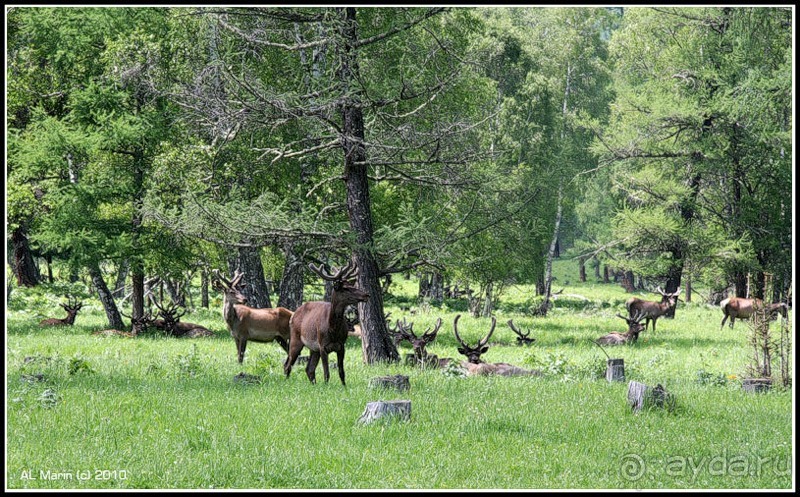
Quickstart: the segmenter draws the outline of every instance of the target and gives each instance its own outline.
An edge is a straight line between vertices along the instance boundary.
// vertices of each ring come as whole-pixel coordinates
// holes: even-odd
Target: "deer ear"
[[[488,346],[485,346],[480,349],[480,353],[482,354],[487,352],[489,348]]]
[[[467,355],[467,351],[463,348],[458,348],[457,350],[460,354],[465,355]]]
[[[343,289],[344,285],[344,283],[343,282],[339,280],[340,281],[335,281],[333,285],[333,289],[337,291],[341,291]]]

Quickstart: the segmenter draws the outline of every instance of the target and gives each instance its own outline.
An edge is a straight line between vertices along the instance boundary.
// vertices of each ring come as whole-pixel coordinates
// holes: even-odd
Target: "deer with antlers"
[[[442,322],[441,318],[438,318],[432,330],[429,326],[424,333],[419,337],[413,332],[413,323],[406,323],[404,318],[402,322],[398,319],[395,326],[388,329],[393,336],[396,347],[403,341],[408,341],[411,345],[413,349],[413,354],[407,358],[407,362],[412,362],[421,366],[434,368],[443,367],[450,363],[453,359],[439,359],[435,354],[428,354],[425,348],[428,344],[434,341],[441,326]]]
[[[227,280],[218,270],[213,270],[214,278],[212,286],[223,293],[223,317],[236,344],[239,364],[243,363],[247,342],[250,341],[262,343],[277,342],[288,354],[290,334],[289,321],[293,314],[290,310],[282,307],[272,308],[254,308],[247,305],[247,298],[242,294],[240,284],[244,273],[237,270],[231,280]]]
[[[319,267],[309,264],[309,268],[324,280],[333,282],[333,289],[330,302],[319,301],[303,303],[295,312],[290,321],[291,334],[288,357],[284,367],[286,378],[290,376],[292,367],[304,346],[310,350],[310,358],[306,366],[306,373],[312,384],[316,383],[315,373],[318,360],[322,358],[324,381],[329,382],[329,367],[328,356],[332,351],[337,353],[337,368],[342,385],[345,385],[344,357],[345,353],[344,345],[348,337],[348,322],[345,314],[346,306],[368,301],[369,295],[357,288],[351,280],[357,276],[358,268],[351,262],[332,274]]]
[[[185,313],[185,309],[178,313],[178,305],[174,302],[168,306],[163,306],[154,299],[151,301],[159,310],[158,315],[162,318],[164,331],[168,334],[177,337],[193,338],[204,337],[209,337],[215,335],[212,331],[198,324],[187,322],[181,322],[180,319]],[[156,320],[147,321],[158,327],[159,325],[155,324]]]
[[[496,326],[496,319],[492,316],[492,324],[489,333],[478,341],[477,345],[471,346],[460,337],[457,328],[457,323],[460,317],[460,314],[455,317],[454,324],[454,334],[461,347],[458,348],[458,352],[467,357],[467,361],[462,361],[461,365],[467,369],[469,374],[474,375],[528,376],[541,376],[542,372],[535,370],[527,370],[508,363],[485,363],[480,356],[488,351],[488,342]]]
[[[615,345],[632,344],[636,342],[640,333],[645,329],[645,325],[641,325],[641,320],[645,318],[647,314],[640,312],[632,318],[625,317],[620,314],[617,314],[618,317],[624,320],[628,323],[628,331],[623,333],[617,332],[613,332],[599,338],[594,342],[600,345]]]
[[[120,311],[122,316],[131,320],[131,331],[127,332],[115,329],[106,329],[93,332],[92,335],[101,336],[119,336],[129,338],[134,338],[144,331],[149,324],[153,322],[153,317],[150,311],[138,318],[135,318]]]
[[[531,331],[531,329],[524,333],[514,325],[513,320],[510,319],[507,323],[508,325],[517,336],[516,340],[518,345],[531,345],[537,339],[533,338],[529,338]]]
[[[55,318],[49,318],[40,321],[39,326],[73,326],[77,314],[84,304],[76,298],[74,299],[67,295],[68,301],[66,304],[59,304],[67,313],[66,317],[61,319]]]
[[[662,295],[662,302],[648,301],[634,297],[630,298],[626,303],[626,307],[629,313],[629,317],[632,318],[640,313],[644,313],[645,321],[644,332],[652,320],[652,325],[653,332],[655,332],[657,319],[675,308],[680,293],[680,289],[673,293],[666,293],[659,287],[653,292]]]

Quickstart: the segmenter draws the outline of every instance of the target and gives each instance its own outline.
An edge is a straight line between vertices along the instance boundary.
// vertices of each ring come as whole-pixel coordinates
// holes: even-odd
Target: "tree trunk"
[[[609,269],[607,265],[603,265],[603,282],[606,283],[610,283],[609,274]]]
[[[600,262],[596,259],[594,259],[592,264],[594,271],[594,275],[597,280],[600,280],[602,277],[600,271]]]
[[[430,290],[430,295],[432,300],[436,302],[441,302],[443,299],[443,291],[444,279],[442,274],[437,271],[432,274]]]
[[[430,288],[429,273],[419,273],[418,294],[418,299],[422,300],[430,296]]]
[[[30,249],[27,236],[25,232],[24,228],[20,227],[12,232],[13,253],[14,253],[12,269],[16,277],[18,286],[34,287],[40,283],[40,274]]]
[[[172,278],[162,278],[165,284],[166,289],[172,301],[177,305],[181,307],[186,307],[186,303],[184,298],[182,292],[180,292],[175,282]]]
[[[692,285],[691,274],[687,274],[685,282],[685,292],[684,297],[683,297],[686,303],[691,303],[692,297]]]
[[[581,256],[578,260],[579,264],[579,281],[582,282],[586,282],[587,280],[585,263],[586,265],[586,258]]]
[[[632,271],[629,270],[622,273],[621,285],[625,290],[626,292],[630,293],[635,291],[634,279],[634,275]]]
[[[487,284],[483,308],[481,314],[484,317],[490,317],[493,309],[493,296],[492,292],[493,288],[493,282],[489,281]]]
[[[108,320],[108,325],[110,329],[124,330],[125,326],[123,322],[111,292],[107,286],[99,266],[97,263],[92,263],[87,266],[93,285],[97,291],[98,297],[102,304],[106,313]]]
[[[553,237],[550,245],[546,262],[544,285],[544,300],[541,305],[537,314],[542,316],[546,316],[550,303],[552,279],[552,263],[558,243],[558,239],[562,213],[562,191],[559,185],[556,217],[554,226]]]
[[[207,270],[204,268],[202,268],[200,273],[201,277],[201,307],[208,309],[209,307],[209,283]]]
[[[244,274],[241,281],[242,293],[248,300],[248,306],[255,308],[272,308],[269,294],[269,290],[264,275],[259,248],[253,247],[239,247],[237,257],[229,260],[230,271],[233,275],[237,269]]]
[[[54,282],[52,267],[52,256],[51,254],[47,254],[46,256],[45,254],[45,260],[47,265],[47,269],[48,281],[51,284],[55,283]]]
[[[345,97],[341,109],[343,126],[342,141],[344,156],[344,173],[347,196],[346,201],[350,225],[356,237],[355,261],[359,269],[358,282],[360,289],[370,295],[369,300],[358,304],[362,332],[362,347],[364,360],[368,364],[385,361],[398,362],[399,355],[388,333],[383,310],[383,297],[379,280],[380,274],[377,262],[372,251],[374,247],[369,185],[364,142],[365,134],[360,95],[354,91],[359,77],[359,70],[354,46],[358,39],[355,7],[337,8],[344,16],[340,34],[344,45],[337,47],[339,60],[338,79],[344,87]]]
[[[113,295],[116,299],[117,298],[124,296],[125,288],[125,281],[127,277],[129,271],[130,265],[127,259],[121,262],[118,271],[116,281],[114,286]]]
[[[131,244],[134,251],[140,250],[140,233],[143,220],[142,212],[144,192],[144,174],[145,165],[142,153],[138,152],[134,156],[134,173],[133,177],[134,193],[133,204],[134,210],[132,220]],[[144,266],[141,258],[138,254],[130,261],[131,267],[132,289],[131,301],[132,307],[132,319],[141,319],[144,314]]]
[[[282,278],[279,287],[279,295],[278,306],[294,311],[303,304],[303,260],[296,244],[291,243],[284,246],[285,261]]]

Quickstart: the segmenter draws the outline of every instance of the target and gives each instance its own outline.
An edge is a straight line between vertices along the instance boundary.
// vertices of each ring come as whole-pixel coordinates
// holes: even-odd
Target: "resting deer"
[[[41,326],[73,326],[78,311],[83,307],[83,303],[71,297],[68,297],[68,304],[58,304],[67,312],[67,316],[64,319],[52,318],[41,320],[39,324]]]
[[[407,358],[407,362],[412,362],[424,366],[437,368],[447,366],[453,359],[439,359],[435,354],[428,354],[425,348],[428,344],[434,341],[441,326],[442,322],[440,317],[436,322],[432,331],[429,326],[420,338],[413,331],[413,323],[409,324],[404,321],[397,320],[395,327],[389,328],[389,332],[394,336],[395,347],[405,340],[411,344],[413,350],[413,354]]]
[[[753,313],[760,309],[764,309],[767,315],[773,318],[779,313],[785,318],[787,317],[788,305],[782,302],[769,304],[765,305],[761,299],[749,299],[737,297],[724,299],[720,304],[724,315],[720,329],[722,329],[726,320],[730,317],[730,328],[733,328],[735,319],[749,319]]]
[[[127,332],[114,329],[108,329],[96,331],[91,334],[101,336],[120,336],[130,338],[134,338],[144,331],[149,324],[153,321],[153,315],[149,312],[139,318],[134,318],[120,311],[122,316],[131,320],[131,332]]]
[[[533,338],[529,338],[531,331],[529,330],[524,334],[513,324],[513,320],[509,320],[507,323],[512,330],[517,336],[516,340],[518,345],[530,345],[537,339]]]
[[[492,326],[487,336],[479,340],[476,346],[473,347],[462,340],[457,330],[457,323],[460,317],[460,313],[454,320],[454,330],[455,336],[461,347],[458,348],[458,352],[467,357],[467,361],[462,361],[461,365],[467,369],[469,374],[474,375],[528,376],[540,376],[542,372],[534,370],[527,370],[508,363],[487,363],[482,360],[480,356],[488,351],[488,342],[496,326],[496,319],[492,316]]]
[[[631,318],[641,313],[644,313],[645,321],[644,332],[652,320],[652,325],[653,332],[655,332],[657,319],[662,316],[675,307],[680,293],[680,289],[673,293],[665,293],[658,287],[655,292],[663,296],[661,302],[648,301],[633,297],[626,302],[626,307]]]
[[[344,357],[345,353],[344,345],[348,337],[348,324],[345,314],[346,306],[369,300],[369,295],[355,287],[349,280],[358,275],[358,268],[350,262],[332,275],[321,268],[310,264],[310,269],[325,280],[333,282],[333,289],[330,302],[317,301],[304,303],[295,311],[290,321],[291,334],[288,357],[284,367],[286,377],[290,377],[291,369],[304,346],[310,350],[310,358],[306,367],[306,373],[312,384],[316,383],[315,374],[317,364],[321,356],[325,383],[329,382],[329,369],[328,354],[335,351],[337,355],[337,368],[342,385],[345,385]]]
[[[158,314],[163,320],[164,331],[168,334],[177,337],[193,338],[214,336],[212,331],[200,325],[187,322],[180,322],[180,318],[186,313],[186,308],[178,314],[177,309],[177,304],[173,303],[166,307],[164,307],[154,300],[153,302],[159,310]],[[153,320],[149,322],[154,322],[157,320]]]
[[[213,271],[215,277],[212,286],[224,293],[222,314],[232,337],[236,344],[239,363],[242,365],[248,341],[263,343],[276,342],[288,353],[290,334],[289,321],[293,313],[284,307],[270,308],[252,308],[247,305],[247,299],[241,292],[240,283],[244,273],[237,270],[231,280],[224,278],[217,269]]]
[[[613,345],[632,344],[636,342],[640,333],[645,329],[645,325],[641,325],[641,320],[645,318],[645,314],[641,312],[632,318],[625,317],[620,314],[616,315],[628,323],[628,331],[624,333],[617,332],[613,332],[600,338],[595,341],[598,345]]]

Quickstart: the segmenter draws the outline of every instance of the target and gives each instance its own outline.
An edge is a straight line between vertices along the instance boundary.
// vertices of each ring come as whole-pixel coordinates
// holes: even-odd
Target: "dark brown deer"
[[[628,326],[628,331],[623,333],[617,332],[613,332],[600,338],[595,341],[598,345],[615,345],[632,344],[636,342],[640,333],[645,329],[645,325],[641,325],[641,320],[645,318],[645,314],[641,312],[632,318],[628,318],[619,314],[616,315],[627,322]]]
[[[83,307],[83,303],[69,296],[67,304],[58,304],[68,313],[64,319],[52,318],[41,320],[39,324],[41,326],[73,326],[78,311]]]
[[[673,293],[665,293],[658,287],[655,292],[663,296],[661,302],[648,301],[633,297],[626,302],[626,307],[631,318],[636,316],[641,313],[644,313],[645,321],[644,332],[652,320],[652,326],[653,332],[655,332],[657,319],[665,314],[671,309],[675,307],[680,293],[680,289]]]
[[[441,318],[438,318],[432,330],[429,326],[422,336],[418,337],[413,331],[413,323],[407,324],[404,318],[403,321],[397,320],[395,327],[388,329],[393,336],[396,347],[404,340],[411,344],[413,351],[413,355],[408,359],[412,359],[414,364],[435,368],[444,366],[450,362],[450,359],[444,359],[440,360],[435,354],[428,354],[425,348],[428,344],[434,341],[441,326],[442,322]]]
[[[245,296],[241,293],[240,284],[243,273],[236,271],[232,279],[227,281],[216,269],[213,273],[215,277],[212,286],[224,294],[222,313],[231,335],[235,341],[237,349],[239,364],[243,362],[248,341],[263,343],[276,342],[288,353],[289,349],[290,332],[289,321],[293,314],[290,310],[282,307],[261,309],[249,307]]]
[[[134,319],[133,317],[128,315],[121,311],[119,312],[122,316],[131,320],[131,332],[126,332],[121,330],[111,329],[100,330],[92,333],[92,335],[101,336],[118,336],[130,338],[134,338],[144,331],[148,325],[153,321],[153,315],[149,312],[139,318]]]
[[[763,308],[768,316],[773,318],[780,314],[785,318],[787,317],[788,305],[782,302],[769,304],[765,306],[761,299],[749,299],[737,297],[724,299],[720,304],[724,316],[721,325],[722,329],[726,320],[730,317],[730,328],[733,328],[734,324],[736,318],[743,319],[749,319],[755,311]]]
[[[306,367],[306,373],[312,384],[316,383],[315,374],[317,364],[321,356],[325,383],[329,382],[329,369],[328,354],[335,351],[337,355],[337,368],[342,385],[345,385],[344,357],[345,353],[345,343],[348,337],[348,325],[345,313],[346,306],[369,300],[369,295],[356,287],[349,280],[358,275],[358,269],[351,261],[332,275],[322,268],[309,264],[310,269],[327,281],[333,282],[333,289],[330,302],[317,301],[304,303],[295,311],[290,321],[291,334],[288,357],[284,367],[286,377],[290,377],[291,369],[304,346],[310,350],[310,358]]]
[[[530,345],[537,339],[533,338],[529,338],[531,331],[529,330],[524,334],[513,324],[513,320],[509,320],[507,323],[512,330],[517,336],[516,340],[518,345]]]
[[[533,370],[527,370],[508,363],[486,363],[479,357],[488,350],[488,342],[496,326],[496,319],[492,316],[492,325],[488,335],[484,338],[480,339],[477,345],[473,347],[462,340],[457,330],[457,325],[460,315],[457,315],[454,321],[454,331],[456,338],[461,345],[458,349],[459,353],[467,357],[467,361],[462,361],[461,366],[465,368],[470,375],[489,375],[512,376],[542,376],[541,371]]]
[[[185,313],[186,309],[178,313],[178,305],[173,303],[165,307],[153,300],[153,302],[159,310],[158,314],[163,319],[164,327],[164,331],[169,335],[188,338],[209,337],[215,335],[212,331],[198,324],[186,322],[181,322],[180,319]]]

